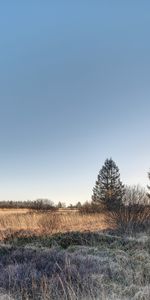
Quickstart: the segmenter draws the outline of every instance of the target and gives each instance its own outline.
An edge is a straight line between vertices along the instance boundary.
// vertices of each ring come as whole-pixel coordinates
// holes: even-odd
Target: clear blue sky
[[[98,172],[106,158],[111,156],[119,166],[122,180],[126,184],[140,184],[146,187],[148,182],[147,173],[150,167],[150,20],[150,1],[97,1],[67,1],[63,0],[59,1],[17,1],[1,1],[0,6],[0,200],[5,199],[19,200],[34,199],[41,197],[50,199],[55,202],[64,201],[68,204],[90,199],[91,194]]]

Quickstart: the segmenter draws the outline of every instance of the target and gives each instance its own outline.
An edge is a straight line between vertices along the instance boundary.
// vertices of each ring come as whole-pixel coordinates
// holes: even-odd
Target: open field
[[[80,215],[77,210],[60,210],[56,212],[38,212],[26,209],[0,209],[0,236],[2,240],[6,236],[14,232],[19,231],[23,234],[52,234],[60,232],[60,233],[74,231],[81,231],[79,232],[88,231],[97,231],[105,229],[107,226],[104,220],[104,214]]]

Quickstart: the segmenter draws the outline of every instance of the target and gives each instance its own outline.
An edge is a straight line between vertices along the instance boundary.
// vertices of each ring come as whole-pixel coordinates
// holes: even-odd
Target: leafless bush
[[[40,219],[38,224],[40,228],[40,231],[44,234],[51,234],[58,231],[60,220],[60,216],[56,213],[52,213],[51,211],[50,213],[46,213],[46,214],[43,213]]]
[[[146,190],[139,185],[135,185],[131,186],[126,186],[125,188],[125,192],[122,201],[124,205],[148,205],[149,203],[149,198],[147,196]]]
[[[107,212],[105,219],[105,221],[109,227],[113,228],[117,228],[121,233],[133,233],[138,231],[147,230],[150,228],[150,206],[144,206],[137,204],[133,205],[123,206],[118,209],[119,210],[111,211]]]
[[[91,214],[96,213],[94,214],[99,213],[100,213],[104,211],[104,207],[101,205],[97,203],[91,202],[92,203],[88,202],[85,202],[79,209],[79,213],[82,214]]]

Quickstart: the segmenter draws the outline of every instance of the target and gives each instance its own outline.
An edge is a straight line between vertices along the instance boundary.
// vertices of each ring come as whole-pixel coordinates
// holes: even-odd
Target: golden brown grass
[[[79,211],[69,210],[60,210],[56,212],[38,212],[25,209],[0,209],[0,239],[2,239],[9,234],[20,231],[25,234],[35,234],[39,235],[45,234],[49,234],[61,232],[79,231],[83,232],[84,231],[92,231],[90,232],[101,230],[106,228],[106,226],[104,214],[100,214],[82,215],[77,212]]]

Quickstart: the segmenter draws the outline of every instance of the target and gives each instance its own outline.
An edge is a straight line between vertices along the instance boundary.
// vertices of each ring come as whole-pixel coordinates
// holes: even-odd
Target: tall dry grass
[[[91,231],[91,232],[105,229],[107,227],[104,220],[104,214],[94,214],[82,215],[77,212],[79,211],[70,211],[66,209],[66,211],[50,212],[52,211],[43,212],[29,211],[23,212],[23,214],[21,210],[13,210],[12,213],[8,210],[2,211],[0,209],[0,238],[2,239],[6,236],[16,232],[21,233],[26,235],[30,235],[34,234],[35,235],[52,234],[60,232],[81,231],[81,232],[86,231]]]
[[[122,233],[131,233],[139,229],[144,229],[150,227],[150,207],[138,207],[132,206],[130,207],[123,207],[116,211],[112,211],[107,213],[81,214],[77,211],[67,210],[60,210],[56,212],[47,211],[47,212],[25,210],[18,209],[20,210],[0,210],[0,238],[1,240],[9,235],[13,234],[30,235],[49,235],[57,233],[62,233],[66,232],[77,231],[81,232],[88,231],[94,232],[95,231],[99,231],[110,228],[117,228]]]

